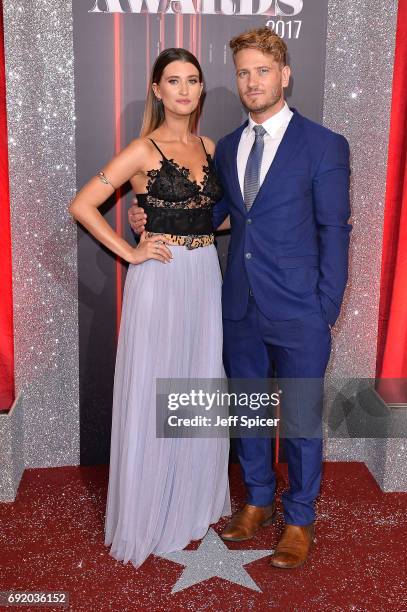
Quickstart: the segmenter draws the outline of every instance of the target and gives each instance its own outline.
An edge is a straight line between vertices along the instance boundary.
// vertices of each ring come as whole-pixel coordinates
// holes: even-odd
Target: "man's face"
[[[290,68],[287,66],[282,67],[274,60],[273,56],[254,48],[249,48],[238,51],[234,58],[238,91],[241,100],[246,109],[254,113],[264,113],[271,109],[283,99],[283,88],[288,85],[290,74]]]

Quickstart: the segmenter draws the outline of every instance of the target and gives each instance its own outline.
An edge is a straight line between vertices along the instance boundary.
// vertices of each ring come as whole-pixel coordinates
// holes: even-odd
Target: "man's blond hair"
[[[268,27],[261,27],[263,28],[251,29],[236,36],[230,40],[229,45],[233,53],[233,58],[241,49],[254,48],[271,55],[277,63],[279,63],[281,67],[285,66],[287,62],[287,46],[283,39]]]

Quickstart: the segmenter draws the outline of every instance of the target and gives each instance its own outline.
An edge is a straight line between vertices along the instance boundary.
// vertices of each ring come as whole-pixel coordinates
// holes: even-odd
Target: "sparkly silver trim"
[[[12,0],[3,0],[7,88],[7,113],[9,144],[9,164],[13,262],[13,284],[15,343],[15,369],[17,393],[22,392],[24,404],[24,447],[26,467],[74,465],[79,463],[79,404],[77,226],[68,211],[69,204],[76,192],[75,111],[72,27],[72,4],[63,0],[32,0],[28,3]]]

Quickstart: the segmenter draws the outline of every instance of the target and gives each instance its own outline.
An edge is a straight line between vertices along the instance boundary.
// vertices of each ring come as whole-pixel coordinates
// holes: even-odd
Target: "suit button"
[[[247,252],[245,255],[246,259],[251,259],[252,255],[250,252]]]
[[[250,218],[247,219],[247,224],[251,224],[252,223],[252,219]]]
[[[250,294],[248,295],[253,296],[253,292],[250,288],[249,293]]]

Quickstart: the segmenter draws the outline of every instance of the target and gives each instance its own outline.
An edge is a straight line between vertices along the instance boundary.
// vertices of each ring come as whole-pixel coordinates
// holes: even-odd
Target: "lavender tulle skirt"
[[[109,479],[105,523],[105,546],[111,546],[109,554],[116,559],[139,567],[151,553],[159,554],[183,549],[190,541],[204,537],[210,524],[218,521],[221,516],[231,514],[228,478],[229,438],[156,438],[155,378],[221,378],[225,376],[222,363],[221,275],[215,245],[188,250],[183,246],[169,245],[173,255],[172,263],[164,264],[156,260],[148,260],[142,264],[129,266],[124,291],[121,323],[117,352],[114,385]]]

